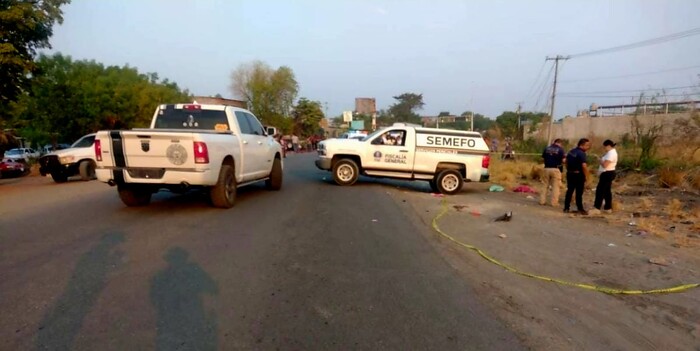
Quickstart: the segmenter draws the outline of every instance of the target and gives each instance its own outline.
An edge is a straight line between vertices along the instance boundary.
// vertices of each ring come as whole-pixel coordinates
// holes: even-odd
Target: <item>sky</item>
[[[129,65],[143,72],[155,72],[198,95],[221,95],[232,98],[230,74],[240,64],[260,59],[273,67],[284,65],[293,69],[300,87],[300,96],[321,102],[328,116],[338,116],[345,110],[354,110],[354,97],[375,97],[378,109],[386,109],[396,101],[392,98],[405,92],[422,93],[425,104],[419,115],[436,115],[443,110],[458,114],[468,110],[494,117],[505,111],[514,111],[520,102],[524,111],[548,111],[552,79],[552,61],[545,61],[546,56],[571,55],[638,42],[700,27],[700,0],[611,0],[501,1],[497,0],[365,1],[320,1],[108,0],[73,0],[64,8],[64,23],[54,28],[51,52],[60,52],[76,59],[93,59],[108,65]],[[670,42],[607,54],[574,57],[561,63],[554,117],[571,115],[595,102],[600,105],[636,102],[637,90],[667,88],[668,101],[689,97],[700,100],[700,34]]]

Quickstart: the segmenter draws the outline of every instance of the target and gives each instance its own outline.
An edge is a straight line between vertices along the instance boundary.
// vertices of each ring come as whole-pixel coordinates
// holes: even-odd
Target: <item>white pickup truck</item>
[[[318,150],[319,158],[314,162],[319,169],[331,171],[335,182],[340,185],[350,185],[356,182],[360,174],[369,176],[413,180],[428,180],[432,191],[450,195],[460,192],[465,181],[488,181],[490,159],[488,146],[479,133],[453,130],[426,128],[411,124],[397,123],[390,127],[379,129],[361,140],[339,139],[330,139],[320,142]]]
[[[279,190],[282,184],[283,170],[281,147],[268,133],[256,117],[250,111],[232,106],[189,103],[160,105],[156,110],[149,129],[101,131],[97,133],[94,145],[97,166],[96,173],[98,180],[116,186],[121,200],[128,206],[141,206],[149,203],[152,194],[162,189],[180,193],[192,188],[199,188],[209,191],[211,202],[215,207],[228,208],[234,206],[237,188],[255,182],[265,180],[268,189]]]

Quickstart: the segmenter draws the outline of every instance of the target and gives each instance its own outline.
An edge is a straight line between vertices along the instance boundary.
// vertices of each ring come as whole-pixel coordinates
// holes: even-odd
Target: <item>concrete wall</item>
[[[604,138],[611,138],[616,139],[626,133],[632,134],[632,124],[633,116],[629,115],[623,116],[599,117],[580,116],[582,117],[570,117],[554,123],[552,131],[552,137],[573,140],[585,137],[594,136]],[[641,115],[637,116],[641,125],[645,128],[654,125],[663,125],[663,129],[662,134],[666,136],[672,136],[675,128],[674,121],[681,119],[689,119],[692,113],[678,113],[676,114],[667,114]],[[524,131],[526,136],[545,139],[547,135],[547,125],[538,125],[537,131],[533,133],[528,130]]]

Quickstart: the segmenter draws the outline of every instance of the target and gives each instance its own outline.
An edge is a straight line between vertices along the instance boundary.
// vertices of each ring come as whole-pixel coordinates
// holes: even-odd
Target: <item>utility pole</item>
[[[558,75],[558,68],[560,60],[568,60],[569,56],[558,55],[555,57],[546,57],[546,62],[551,60],[555,61],[555,70],[553,86],[551,98],[550,113],[549,112],[550,117],[550,121],[548,131],[548,143],[551,143],[552,139],[552,132],[554,117],[555,100],[557,83]]]
[[[521,109],[521,102],[518,102],[517,105],[516,113],[517,117],[518,133],[519,135],[521,132],[521,115],[520,117]],[[524,139],[524,134],[523,132],[522,139]]]

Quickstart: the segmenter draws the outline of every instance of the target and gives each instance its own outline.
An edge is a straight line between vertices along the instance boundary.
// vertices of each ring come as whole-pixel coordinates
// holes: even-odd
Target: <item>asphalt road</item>
[[[430,230],[413,219],[386,193],[394,188],[375,182],[364,182],[351,187],[339,187],[329,182],[330,174],[314,169],[312,155],[290,155],[285,161],[285,181],[281,192],[268,192],[259,184],[240,189],[236,206],[231,210],[211,209],[200,194],[181,195],[159,193],[148,208],[127,208],[119,201],[115,189],[97,181],[54,184],[49,178],[33,177],[0,181],[0,350],[52,349],[105,350],[203,350],[258,349],[262,350],[383,349],[463,349],[514,350],[523,348],[517,338],[482,305],[469,287],[432,244]]]

